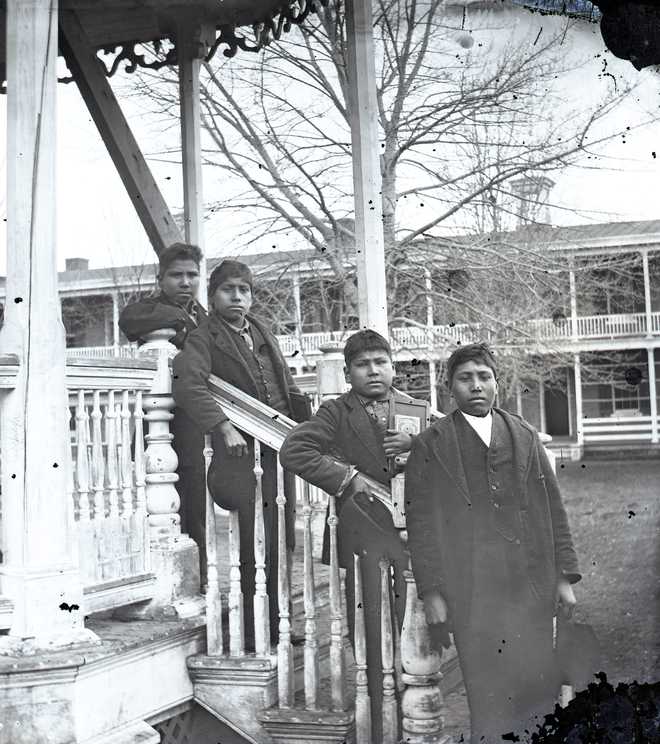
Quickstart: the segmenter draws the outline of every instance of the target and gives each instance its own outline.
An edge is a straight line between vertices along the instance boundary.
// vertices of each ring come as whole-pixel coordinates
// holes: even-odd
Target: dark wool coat
[[[472,554],[479,547],[474,544],[471,499],[457,438],[455,421],[460,412],[456,411],[432,425],[415,440],[406,468],[406,514],[409,546],[419,596],[436,589],[444,596],[455,620],[469,617],[472,592]],[[527,577],[531,591],[541,605],[553,608],[557,577],[563,573],[572,583],[580,579],[577,560],[557,480],[535,430],[520,417],[495,408],[492,415],[502,417],[509,430],[513,444],[513,461],[516,465],[515,480],[517,506],[508,517],[520,531]]]
[[[330,494],[337,492],[347,472],[347,464],[355,466],[357,470],[389,487],[390,473],[382,444],[378,441],[371,421],[358,397],[352,390],[334,399],[324,402],[312,418],[294,429],[287,437],[280,453],[280,460],[285,467]],[[360,507],[365,510],[365,515],[375,527],[393,535],[398,547],[400,541],[393,525],[391,516],[387,509],[377,501],[370,502],[366,499],[360,499]],[[339,542],[340,565],[346,567],[352,560],[352,550],[340,529]],[[324,535],[323,560],[329,563],[329,529],[326,522]],[[336,500],[337,517],[341,515],[345,500],[340,497]],[[409,397],[395,393],[395,400],[408,401]]]
[[[255,398],[259,398],[259,386],[244,358],[237,349],[233,331],[212,313],[208,322],[188,335],[184,349],[173,359],[173,393],[177,406],[183,408],[194,421],[201,432],[212,433],[213,459],[209,476],[209,487],[217,503],[225,508],[236,508],[239,503],[254,498],[253,443],[251,437],[246,437],[250,451],[247,457],[231,457],[226,451],[223,437],[214,429],[229,418],[211,395],[207,383],[210,373],[217,376]],[[281,389],[291,408],[290,393],[300,393],[295,383],[274,335],[257,319],[248,314],[248,321],[261,332],[266,342]],[[287,533],[289,546],[293,544],[295,493],[293,477],[285,472],[285,494],[287,498]],[[270,481],[275,474],[264,472],[264,481]]]
[[[193,304],[197,317],[197,324],[183,307],[169,299],[165,294],[161,293],[127,305],[122,311],[119,318],[119,326],[122,331],[129,341],[143,343],[145,334],[168,327],[173,329],[178,333],[169,341],[180,350],[188,334],[207,319],[207,313],[203,306],[194,299]]]

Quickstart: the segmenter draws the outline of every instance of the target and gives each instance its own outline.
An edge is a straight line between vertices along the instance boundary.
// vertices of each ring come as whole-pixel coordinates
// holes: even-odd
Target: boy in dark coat
[[[458,409],[432,425],[415,440],[406,467],[406,521],[414,574],[432,633],[452,629],[470,705],[472,744],[501,741],[501,735],[533,729],[552,710],[558,690],[553,669],[552,622],[557,600],[569,616],[576,601],[571,585],[581,579],[558,483],[535,430],[522,419],[492,406],[497,392],[495,359],[483,343],[458,348],[447,362],[448,385]]]
[[[174,360],[173,392],[177,405],[185,410],[196,423],[200,433],[212,433],[213,458],[208,477],[209,489],[216,503],[226,509],[238,509],[240,522],[241,578],[244,606],[246,649],[254,646],[253,598],[255,589],[254,532],[254,510],[255,488],[253,440],[236,429],[212,397],[207,385],[208,375],[213,374],[272,407],[286,416],[294,418],[291,394],[300,394],[274,335],[250,313],[253,279],[249,268],[239,261],[225,260],[211,274],[208,293],[211,310],[208,322],[190,334],[183,350]],[[262,445],[262,486],[265,526],[267,589],[269,597],[271,640],[277,641],[279,620],[277,597],[277,453]],[[287,545],[292,549],[294,541],[295,490],[293,477],[285,473]]]
[[[392,564],[394,572],[395,607],[400,628],[405,600],[405,583],[401,572],[408,566],[407,554],[387,508],[370,494],[370,487],[361,474],[369,476],[389,488],[392,472],[390,457],[409,451],[412,439],[409,434],[393,431],[391,424],[396,402],[410,399],[392,390],[394,371],[389,343],[375,331],[365,330],[351,335],[344,348],[346,373],[352,389],[336,399],[324,402],[311,420],[295,428],[287,437],[280,452],[280,460],[285,467],[337,498],[339,565],[346,569],[345,585],[349,631],[353,640],[354,616],[354,554],[360,554],[366,631],[369,691],[371,700],[373,741],[380,743],[383,687],[380,628],[381,584],[379,561],[384,558]],[[324,562],[329,563],[329,531],[326,523],[324,538]]]
[[[158,286],[160,291],[152,296],[126,306],[119,317],[119,326],[129,341],[144,343],[145,336],[152,331],[168,328],[175,330],[177,334],[169,340],[178,350],[182,348],[189,333],[207,320],[206,309],[196,300],[200,278],[199,267],[203,254],[197,245],[174,243],[163,251],[159,257]],[[172,443],[178,459],[177,473],[180,479],[175,483],[180,499],[181,530],[192,538],[198,544],[200,563],[200,582],[203,588],[207,580],[207,568],[205,538],[205,471],[203,457],[203,438],[198,428],[185,411],[177,406],[170,429],[174,437]]]

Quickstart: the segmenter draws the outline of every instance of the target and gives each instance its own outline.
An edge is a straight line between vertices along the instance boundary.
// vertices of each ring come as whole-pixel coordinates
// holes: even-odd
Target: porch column
[[[0,566],[1,591],[15,604],[10,634],[0,640],[0,653],[32,652],[97,639],[91,632],[84,629],[82,587],[78,569],[72,498],[67,486],[69,473],[69,437],[65,375],[65,336],[57,287],[55,175],[58,24],[58,0],[7,0],[7,241],[7,279],[5,319],[2,335],[3,351],[18,355],[19,365],[14,388],[3,395],[1,410],[3,541],[4,561]]]
[[[300,277],[298,271],[296,270],[292,277],[292,287],[295,310],[295,317],[296,335],[300,340],[302,337],[302,311],[301,298]]]
[[[214,30],[184,24],[179,28],[178,39],[179,80],[184,203],[184,233],[186,242],[198,245],[204,254],[200,266],[200,282],[198,297],[200,303],[206,307],[208,303],[207,292],[207,278],[203,220],[204,216],[202,178],[201,146],[200,75],[201,64],[207,48],[206,39],[213,39],[215,35]]]
[[[430,393],[430,405],[433,410],[437,410],[438,405],[437,396],[437,367],[434,359],[429,359],[429,371]]]
[[[655,372],[655,357],[653,348],[647,348],[648,373],[649,389],[651,422],[652,443],[658,443],[659,439],[658,412],[657,403],[656,377]]]
[[[539,383],[539,423],[541,431],[547,433],[547,421],[546,417],[545,396],[544,379],[539,375],[538,385]]]
[[[574,341],[578,340],[577,300],[576,289],[576,285],[574,263],[572,256],[569,260],[569,284],[570,300],[571,322],[571,335]]]
[[[576,420],[576,439],[578,447],[582,448],[584,444],[583,421],[583,403],[582,396],[581,373],[581,363],[579,354],[574,354],[574,370],[575,392]]]
[[[643,269],[643,274],[644,286],[646,333],[647,337],[652,337],[652,308],[651,297],[650,280],[649,263],[648,250],[641,250]]]
[[[112,337],[113,341],[113,352],[115,356],[119,356],[119,342],[120,338],[119,319],[119,294],[117,290],[112,292],[112,327],[113,333]]]
[[[371,0],[346,0],[349,104],[351,131],[354,182],[356,259],[358,283],[360,327],[371,328],[388,338],[386,282],[385,273],[384,240],[382,221],[381,176],[379,154],[379,137],[376,95],[376,81]]]

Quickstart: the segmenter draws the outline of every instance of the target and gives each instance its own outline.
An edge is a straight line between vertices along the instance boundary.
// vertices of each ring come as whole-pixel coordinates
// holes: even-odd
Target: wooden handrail
[[[211,375],[208,380],[209,389],[215,401],[235,426],[274,450],[279,452],[287,434],[296,426],[296,422],[214,375]],[[363,473],[362,477],[369,483],[373,495],[387,507],[389,511],[393,511],[391,494],[388,488]]]

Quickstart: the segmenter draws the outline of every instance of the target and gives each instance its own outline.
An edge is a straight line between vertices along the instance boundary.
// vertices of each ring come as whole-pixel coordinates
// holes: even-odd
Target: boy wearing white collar
[[[500,742],[503,735],[533,729],[553,708],[557,689],[553,670],[552,619],[558,602],[569,616],[576,602],[571,585],[581,579],[558,484],[536,431],[519,417],[493,406],[497,392],[496,362],[486,344],[474,344],[458,348],[447,362],[448,385],[458,410],[435,423],[415,439],[406,469],[406,517],[413,568],[432,636],[446,642],[448,629],[453,633],[463,673],[471,715],[471,742]]]

